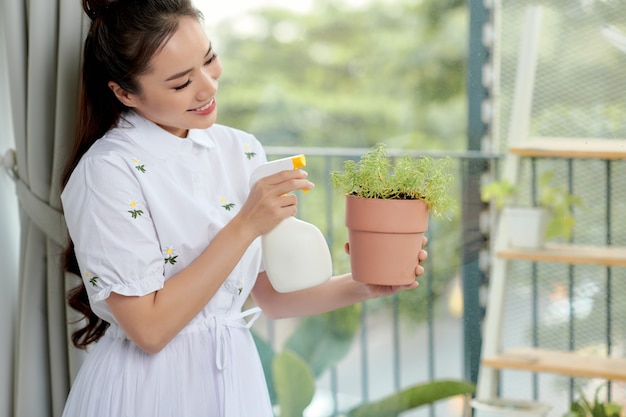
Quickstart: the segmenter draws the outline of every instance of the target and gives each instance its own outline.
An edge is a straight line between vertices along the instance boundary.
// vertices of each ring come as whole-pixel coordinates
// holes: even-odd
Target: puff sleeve
[[[112,153],[84,157],[74,171],[62,194],[62,201],[67,225],[75,250],[83,281],[87,289],[92,310],[103,319],[110,322],[114,320],[105,302],[111,292],[129,296],[142,296],[161,289],[164,283],[164,264],[162,252],[149,209],[146,204],[138,172],[128,165],[122,156]]]

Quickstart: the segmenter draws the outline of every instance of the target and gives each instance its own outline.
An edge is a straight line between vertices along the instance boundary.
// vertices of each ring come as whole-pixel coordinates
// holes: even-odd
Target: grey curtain
[[[0,169],[0,251],[3,261],[0,270],[0,284],[2,289],[0,295],[0,416],[5,417],[10,415],[12,392],[12,380],[14,329],[16,313],[18,254],[18,244],[19,240],[18,227],[17,201],[14,185],[11,180],[11,171],[6,171],[8,175],[4,175],[4,170]],[[0,93],[0,157],[4,156],[2,151],[15,147],[11,133],[11,124],[8,116],[10,107],[7,94]],[[8,80],[6,60],[2,59],[5,55],[5,41],[4,32],[0,29],[0,92],[7,92]],[[7,166],[11,165],[11,158],[7,158]]]
[[[8,353],[3,350],[0,365],[5,366],[6,356],[10,354],[12,369],[1,369],[11,376],[11,384],[3,394],[10,399],[7,416],[22,417],[41,417],[60,416],[71,381],[82,356],[68,344],[69,324],[72,318],[66,307],[65,296],[67,289],[77,283],[62,273],[61,257],[66,241],[66,231],[60,207],[59,191],[59,176],[68,153],[73,135],[78,93],[80,64],[83,34],[83,15],[78,0],[1,0],[0,5],[0,20],[6,41],[6,57],[0,57],[6,61],[9,84],[8,90],[1,90],[0,94],[8,94],[17,160],[14,182],[19,202],[19,248],[18,295],[14,320],[15,344]]]

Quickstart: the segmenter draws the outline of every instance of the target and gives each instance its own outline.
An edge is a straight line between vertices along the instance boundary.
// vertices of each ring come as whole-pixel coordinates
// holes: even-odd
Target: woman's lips
[[[193,113],[204,115],[212,113],[215,109],[216,105],[216,101],[213,97],[208,103],[202,106],[195,109],[189,110],[191,112],[195,112]]]

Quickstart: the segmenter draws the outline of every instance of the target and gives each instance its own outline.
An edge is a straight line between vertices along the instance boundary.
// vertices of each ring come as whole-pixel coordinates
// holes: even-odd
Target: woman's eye
[[[210,64],[216,59],[217,55],[215,52],[205,63],[205,65],[209,65]]]
[[[188,86],[191,82],[191,79],[188,79],[185,83],[179,86],[173,88],[176,90],[181,90]]]

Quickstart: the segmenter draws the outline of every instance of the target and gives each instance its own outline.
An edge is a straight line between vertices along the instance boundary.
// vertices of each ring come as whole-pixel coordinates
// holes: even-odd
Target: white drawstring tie
[[[231,328],[244,328],[249,329],[260,315],[262,310],[258,307],[256,307],[231,316],[214,316],[216,336],[216,365],[222,374],[224,389],[224,417],[239,417],[239,405],[242,400],[241,393],[237,388],[238,384],[234,379],[233,373],[224,369],[231,364],[232,345]],[[244,319],[250,317],[247,323]]]
[[[235,315],[229,316],[214,316],[216,332],[216,365],[219,370],[223,370],[228,363],[227,358],[231,351],[230,346],[226,349],[224,345],[230,342],[230,328],[243,328],[250,329],[251,327],[261,314],[261,309],[258,307],[254,307]],[[251,317],[247,322],[243,319],[247,317]]]

